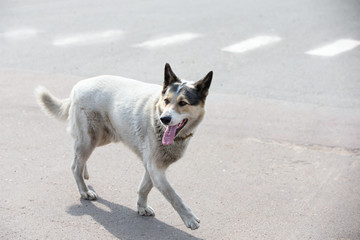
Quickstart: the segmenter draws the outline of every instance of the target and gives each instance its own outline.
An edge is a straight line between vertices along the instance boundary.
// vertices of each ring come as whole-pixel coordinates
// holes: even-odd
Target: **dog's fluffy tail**
[[[35,95],[38,103],[43,111],[48,114],[55,117],[56,118],[64,121],[68,119],[69,113],[70,104],[70,100],[69,98],[65,99],[59,99],[52,95],[46,88],[42,86],[38,86],[35,90]]]

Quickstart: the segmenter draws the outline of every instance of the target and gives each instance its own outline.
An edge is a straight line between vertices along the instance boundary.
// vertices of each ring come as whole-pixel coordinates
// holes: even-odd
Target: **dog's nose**
[[[170,123],[171,121],[171,117],[170,116],[166,116],[164,117],[160,117],[161,122],[166,125]]]

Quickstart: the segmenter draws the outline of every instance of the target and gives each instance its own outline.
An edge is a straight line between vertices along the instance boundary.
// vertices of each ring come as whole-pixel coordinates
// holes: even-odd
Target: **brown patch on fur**
[[[160,101],[161,101],[160,108],[160,113],[164,112],[166,108],[171,108],[173,107],[176,112],[180,114],[187,113],[191,113],[189,114],[195,117],[197,117],[196,116],[200,110],[200,113],[204,108],[205,104],[206,103],[202,101],[197,105],[192,105],[183,93],[184,92],[180,92],[180,93],[176,95],[175,93],[171,91],[167,91],[162,97]],[[181,106],[180,107],[179,102],[183,101],[187,103],[185,106]],[[168,105],[165,103],[165,99],[169,101]]]
[[[205,107],[204,106],[204,102],[202,102],[198,105],[191,105],[187,99],[186,100],[186,96],[181,93],[177,96],[176,101],[176,102],[172,104],[175,104],[174,109],[177,112],[181,114],[185,113],[189,113],[191,114],[197,111],[196,110],[196,109]],[[185,106],[181,106],[178,104],[182,101],[183,101],[187,103]]]

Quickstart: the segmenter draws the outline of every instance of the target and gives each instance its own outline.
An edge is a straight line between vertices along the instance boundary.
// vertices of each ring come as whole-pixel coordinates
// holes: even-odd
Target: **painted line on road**
[[[120,30],[106,30],[108,31],[98,32],[90,32],[77,34],[57,39],[53,42],[53,45],[58,46],[77,45],[81,45],[94,44],[107,42],[112,41],[119,39],[123,36],[124,32]]]
[[[339,40],[334,42],[316,49],[311,50],[306,52],[306,54],[320,56],[324,56],[329,57],[334,56],[339,54],[353,49],[360,45],[360,41],[349,39],[341,39]]]
[[[278,42],[282,40],[280,37],[276,36],[259,36],[257,37],[251,38],[241,42],[222,48],[222,51],[237,53],[243,53],[252,50],[271,44]]]
[[[8,31],[0,34],[1,35],[8,39],[15,40],[30,39],[28,38],[35,37],[38,33],[38,31],[34,29],[28,28],[23,28],[25,29],[20,29]]]
[[[201,37],[201,35],[199,34],[189,32],[187,33],[182,33],[160,38],[147,41],[144,42],[139,44],[133,45],[134,47],[153,48],[161,47],[171,45],[187,42],[194,39]]]

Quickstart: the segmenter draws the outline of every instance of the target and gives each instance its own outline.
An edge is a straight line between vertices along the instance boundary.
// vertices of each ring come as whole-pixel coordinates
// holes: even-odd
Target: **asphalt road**
[[[360,3],[356,0],[252,1],[248,0],[200,1],[54,1],[35,0],[31,1],[0,1],[0,126],[2,137],[0,141],[0,239],[258,239],[360,239],[360,14]],[[89,162],[90,184],[101,198],[95,202],[81,201],[70,168],[72,157],[72,139],[66,132],[66,124],[46,117],[36,105],[32,90],[39,84],[45,85],[58,97],[67,97],[73,85],[83,78],[104,74],[112,74],[160,84],[163,79],[163,67],[168,61],[179,77],[197,81],[212,69],[215,73],[207,104],[206,118],[192,141],[184,158],[169,168],[168,178],[179,194],[201,220],[201,227],[195,231],[187,230],[178,215],[156,189],[151,192],[149,202],[156,212],[156,218],[139,217],[136,213],[136,191],[143,173],[142,165],[135,155],[120,143],[96,149]]]

